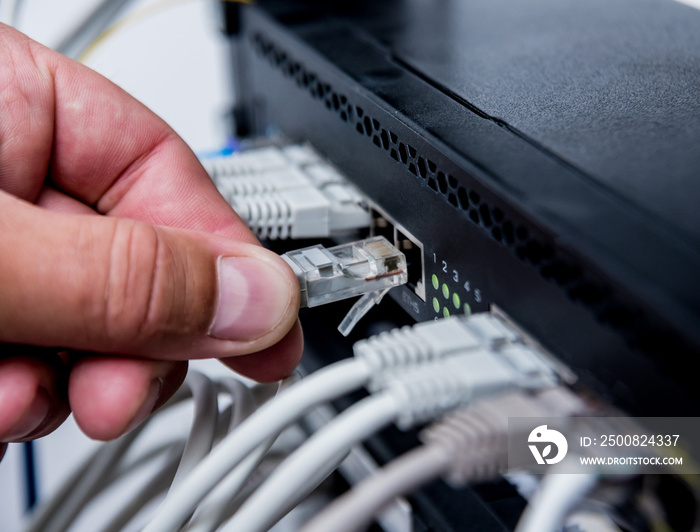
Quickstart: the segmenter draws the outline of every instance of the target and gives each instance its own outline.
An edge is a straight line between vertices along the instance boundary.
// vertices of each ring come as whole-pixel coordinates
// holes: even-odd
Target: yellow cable
[[[79,62],[84,63],[89,56],[110,37],[119,32],[165,10],[175,6],[194,1],[196,0],[163,0],[141,9],[120,19],[104,31],[93,41],[88,45],[78,58]],[[226,2],[246,4],[252,4],[254,0],[215,0]]]

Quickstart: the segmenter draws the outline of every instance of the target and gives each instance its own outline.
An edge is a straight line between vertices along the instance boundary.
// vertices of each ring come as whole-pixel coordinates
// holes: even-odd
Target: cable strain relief
[[[245,196],[237,197],[231,205],[249,227],[259,238],[282,239],[289,237],[291,220],[291,208],[279,195],[271,193],[265,196]]]
[[[446,371],[437,376],[433,370],[431,376],[392,381],[388,386],[389,393],[393,394],[399,403],[404,406],[397,419],[396,424],[402,430],[406,430],[416,425],[433,419],[452,409],[469,401],[471,397],[471,386],[465,383],[463,379]]]
[[[455,355],[476,348],[479,344],[479,339],[467,329],[459,318],[452,318],[433,322],[420,323],[412,327],[407,326],[397,330],[388,331],[366,340],[359,342],[354,346],[355,356],[366,360],[377,372],[381,372],[400,367],[417,365]]]
[[[496,408],[488,408],[492,401],[487,400],[472,407],[468,407],[448,415],[442,420],[422,432],[420,437],[426,444],[440,446],[452,459],[450,469],[442,476],[448,483],[456,487],[496,478],[507,465],[508,447],[508,418]]]
[[[409,326],[385,332],[366,340],[356,343],[354,347],[355,357],[361,359],[371,367],[373,371],[378,373],[431,360],[433,359],[431,346],[416,334],[415,330]]]
[[[455,487],[495,478],[508,464],[509,417],[542,417],[568,415],[582,412],[582,404],[574,394],[564,387],[556,387],[532,393],[522,390],[513,391],[480,400],[472,405],[454,411],[421,432],[420,439],[428,445],[437,445],[452,458],[451,468],[443,475],[445,480]],[[561,408],[560,404],[565,404],[566,408]]]

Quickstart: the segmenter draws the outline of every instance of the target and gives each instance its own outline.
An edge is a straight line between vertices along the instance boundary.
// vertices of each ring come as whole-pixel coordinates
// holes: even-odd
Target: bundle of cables
[[[51,498],[39,506],[30,517],[25,528],[27,532],[57,532],[69,529],[85,510],[118,482],[127,481],[144,468],[154,464],[156,472],[137,490],[130,489],[128,495],[121,497],[115,513],[99,523],[91,522],[92,529],[104,532],[117,532],[125,529],[144,508],[164,494],[180,485],[187,475],[216,444],[266,401],[298,379],[295,375],[278,384],[249,386],[237,378],[229,377],[214,380],[199,372],[190,370],[183,385],[161,410],[129,433],[115,441],[104,444],[69,477]],[[228,506],[234,506],[256,482],[251,477],[272,444],[272,439],[261,444],[226,480],[217,492],[220,496],[224,488]],[[194,410],[188,435],[177,434],[164,438],[160,435],[151,438],[145,446],[138,447],[139,439],[148,439],[150,426],[180,406],[185,406],[190,400]],[[209,514],[210,519],[216,516]]]
[[[226,522],[227,529],[249,532],[269,530],[337,468],[354,446],[391,422],[403,429],[447,416],[422,433],[426,445],[388,465],[377,475],[358,486],[306,526],[306,532],[361,529],[388,501],[440,476],[457,486],[499,475],[507,455],[508,416],[568,415],[578,407],[543,354],[494,316],[485,314],[418,324],[355,343],[354,357],[321,369],[298,382],[284,381],[274,399],[268,400],[278,388],[269,385],[250,388],[231,377],[215,383],[198,373],[189,374],[185,385],[167,406],[172,406],[192,395],[196,411],[188,438],[153,447],[127,462],[123,457],[144,426],[101,448],[33,518],[29,532],[66,530],[83,508],[112,482],[159,455],[163,461],[158,474],[123,503],[119,512],[98,530],[119,531],[156,495],[167,491],[166,497],[146,526],[144,532],[213,531]],[[314,408],[364,386],[371,395],[350,407],[305,441],[261,483],[259,477],[249,480],[279,434]],[[580,482],[564,498],[568,504],[593,486],[593,482]],[[216,398],[224,392],[231,402],[220,413]],[[562,503],[563,514],[555,514],[554,523],[570,508]],[[534,527],[543,522],[535,514]]]

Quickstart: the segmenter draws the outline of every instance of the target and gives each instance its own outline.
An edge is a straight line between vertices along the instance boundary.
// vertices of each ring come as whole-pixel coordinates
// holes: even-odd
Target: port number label
[[[452,270],[452,278],[455,282],[459,282],[459,272],[456,270]],[[445,273],[449,273],[448,270],[448,266],[447,262],[443,260],[442,262],[441,260],[442,266],[442,271]],[[433,253],[434,263],[437,263],[437,257],[436,253]],[[467,290],[469,290],[468,287]]]
[[[483,301],[483,297],[481,291],[475,288],[473,291],[473,295],[475,302],[479,303]],[[460,276],[458,270],[451,270],[452,278],[454,282],[459,283],[459,278]],[[446,273],[450,273],[448,269],[448,265],[447,261],[441,260],[442,268],[442,272]],[[472,292],[472,289],[470,281],[466,281],[463,285],[464,289],[468,292]],[[437,255],[434,251],[433,256],[434,264],[438,263]]]
[[[473,294],[474,300],[478,303],[482,302],[483,298],[482,294],[480,290],[481,289],[474,289]],[[466,281],[463,285],[464,289],[468,292],[472,292],[471,287],[470,281]]]

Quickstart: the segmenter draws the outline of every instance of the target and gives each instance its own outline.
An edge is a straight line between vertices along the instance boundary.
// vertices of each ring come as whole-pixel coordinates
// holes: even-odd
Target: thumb
[[[295,323],[299,299],[299,288],[294,274],[279,257],[259,246],[237,242],[216,235],[152,225],[128,219],[58,213],[45,210],[0,192],[0,288],[0,341],[172,359],[200,357],[223,357],[257,352],[280,341]]]

